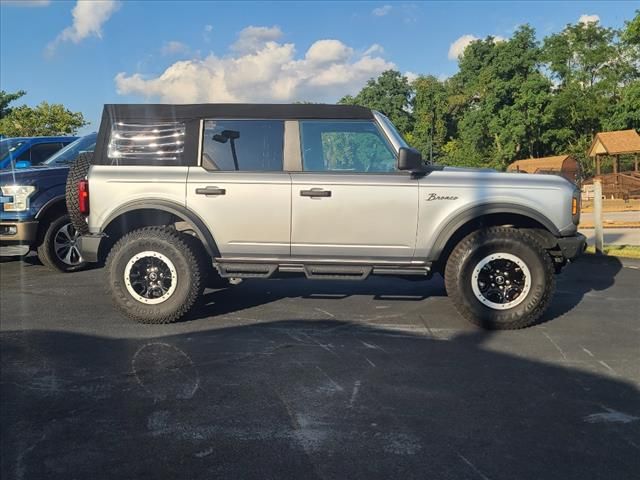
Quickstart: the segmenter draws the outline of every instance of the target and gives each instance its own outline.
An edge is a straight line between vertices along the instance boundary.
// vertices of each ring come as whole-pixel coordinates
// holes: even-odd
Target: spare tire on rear
[[[86,152],[79,155],[71,166],[68,174],[66,186],[66,203],[68,212],[71,222],[75,228],[81,235],[89,233],[88,227],[84,215],[82,215],[79,208],[78,187],[78,182],[86,177],[88,173],[94,154],[90,152]]]

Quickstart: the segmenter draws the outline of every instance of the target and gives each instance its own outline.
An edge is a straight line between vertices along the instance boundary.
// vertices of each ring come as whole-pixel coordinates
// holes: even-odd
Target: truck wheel
[[[81,255],[76,243],[79,234],[73,225],[70,220],[69,215],[65,214],[53,219],[47,226],[43,236],[41,244],[37,247],[37,253],[38,257],[43,264],[49,268],[63,272],[69,272],[78,270],[83,268],[86,264]]]
[[[192,243],[185,235],[165,227],[145,227],[131,232],[120,239],[111,250],[107,259],[106,266],[108,281],[116,308],[128,317],[141,323],[160,324],[176,321],[190,310],[202,292],[201,265]]]
[[[471,233],[456,246],[448,259],[445,271],[445,283],[447,292],[459,313],[472,323],[488,329],[518,329],[533,325],[544,312],[548,306],[555,288],[555,280],[553,262],[548,254],[535,238],[515,228],[491,227]]]
[[[89,233],[89,229],[84,216],[80,212],[79,208],[78,189],[78,182],[86,177],[90,167],[94,154],[90,152],[86,152],[79,155],[71,166],[68,173],[65,193],[67,210],[71,221],[76,230],[82,235]]]

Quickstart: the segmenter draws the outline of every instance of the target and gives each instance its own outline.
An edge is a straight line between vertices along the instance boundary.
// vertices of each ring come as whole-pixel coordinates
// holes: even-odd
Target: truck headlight
[[[10,201],[3,203],[3,210],[5,211],[18,212],[28,210],[29,206],[29,197],[35,192],[36,188],[30,185],[6,185],[1,187],[2,195],[8,197],[12,197]]]

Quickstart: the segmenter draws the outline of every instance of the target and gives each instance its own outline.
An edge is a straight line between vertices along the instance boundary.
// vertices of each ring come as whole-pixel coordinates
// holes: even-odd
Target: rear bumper
[[[571,236],[558,238],[558,245],[565,259],[570,260],[574,259],[581,255],[584,251],[586,247],[586,238],[583,234],[577,233]]]
[[[84,260],[90,263],[95,263],[99,261],[99,250],[103,235],[84,235],[78,238],[77,243],[79,249]]]

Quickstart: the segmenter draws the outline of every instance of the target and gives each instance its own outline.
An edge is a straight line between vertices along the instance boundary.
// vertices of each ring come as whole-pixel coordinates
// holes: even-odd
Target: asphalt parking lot
[[[49,272],[33,258],[0,263],[1,443],[1,477],[8,479],[184,478],[195,479],[333,478],[534,479],[638,479],[640,462],[640,261],[587,257],[568,267],[558,279],[558,292],[541,325],[517,332],[480,332],[456,315],[439,277],[425,283],[383,278],[357,283],[292,280],[253,280],[225,290],[208,290],[202,304],[185,322],[167,326],[139,326],[115,314],[98,269],[68,275]]]

